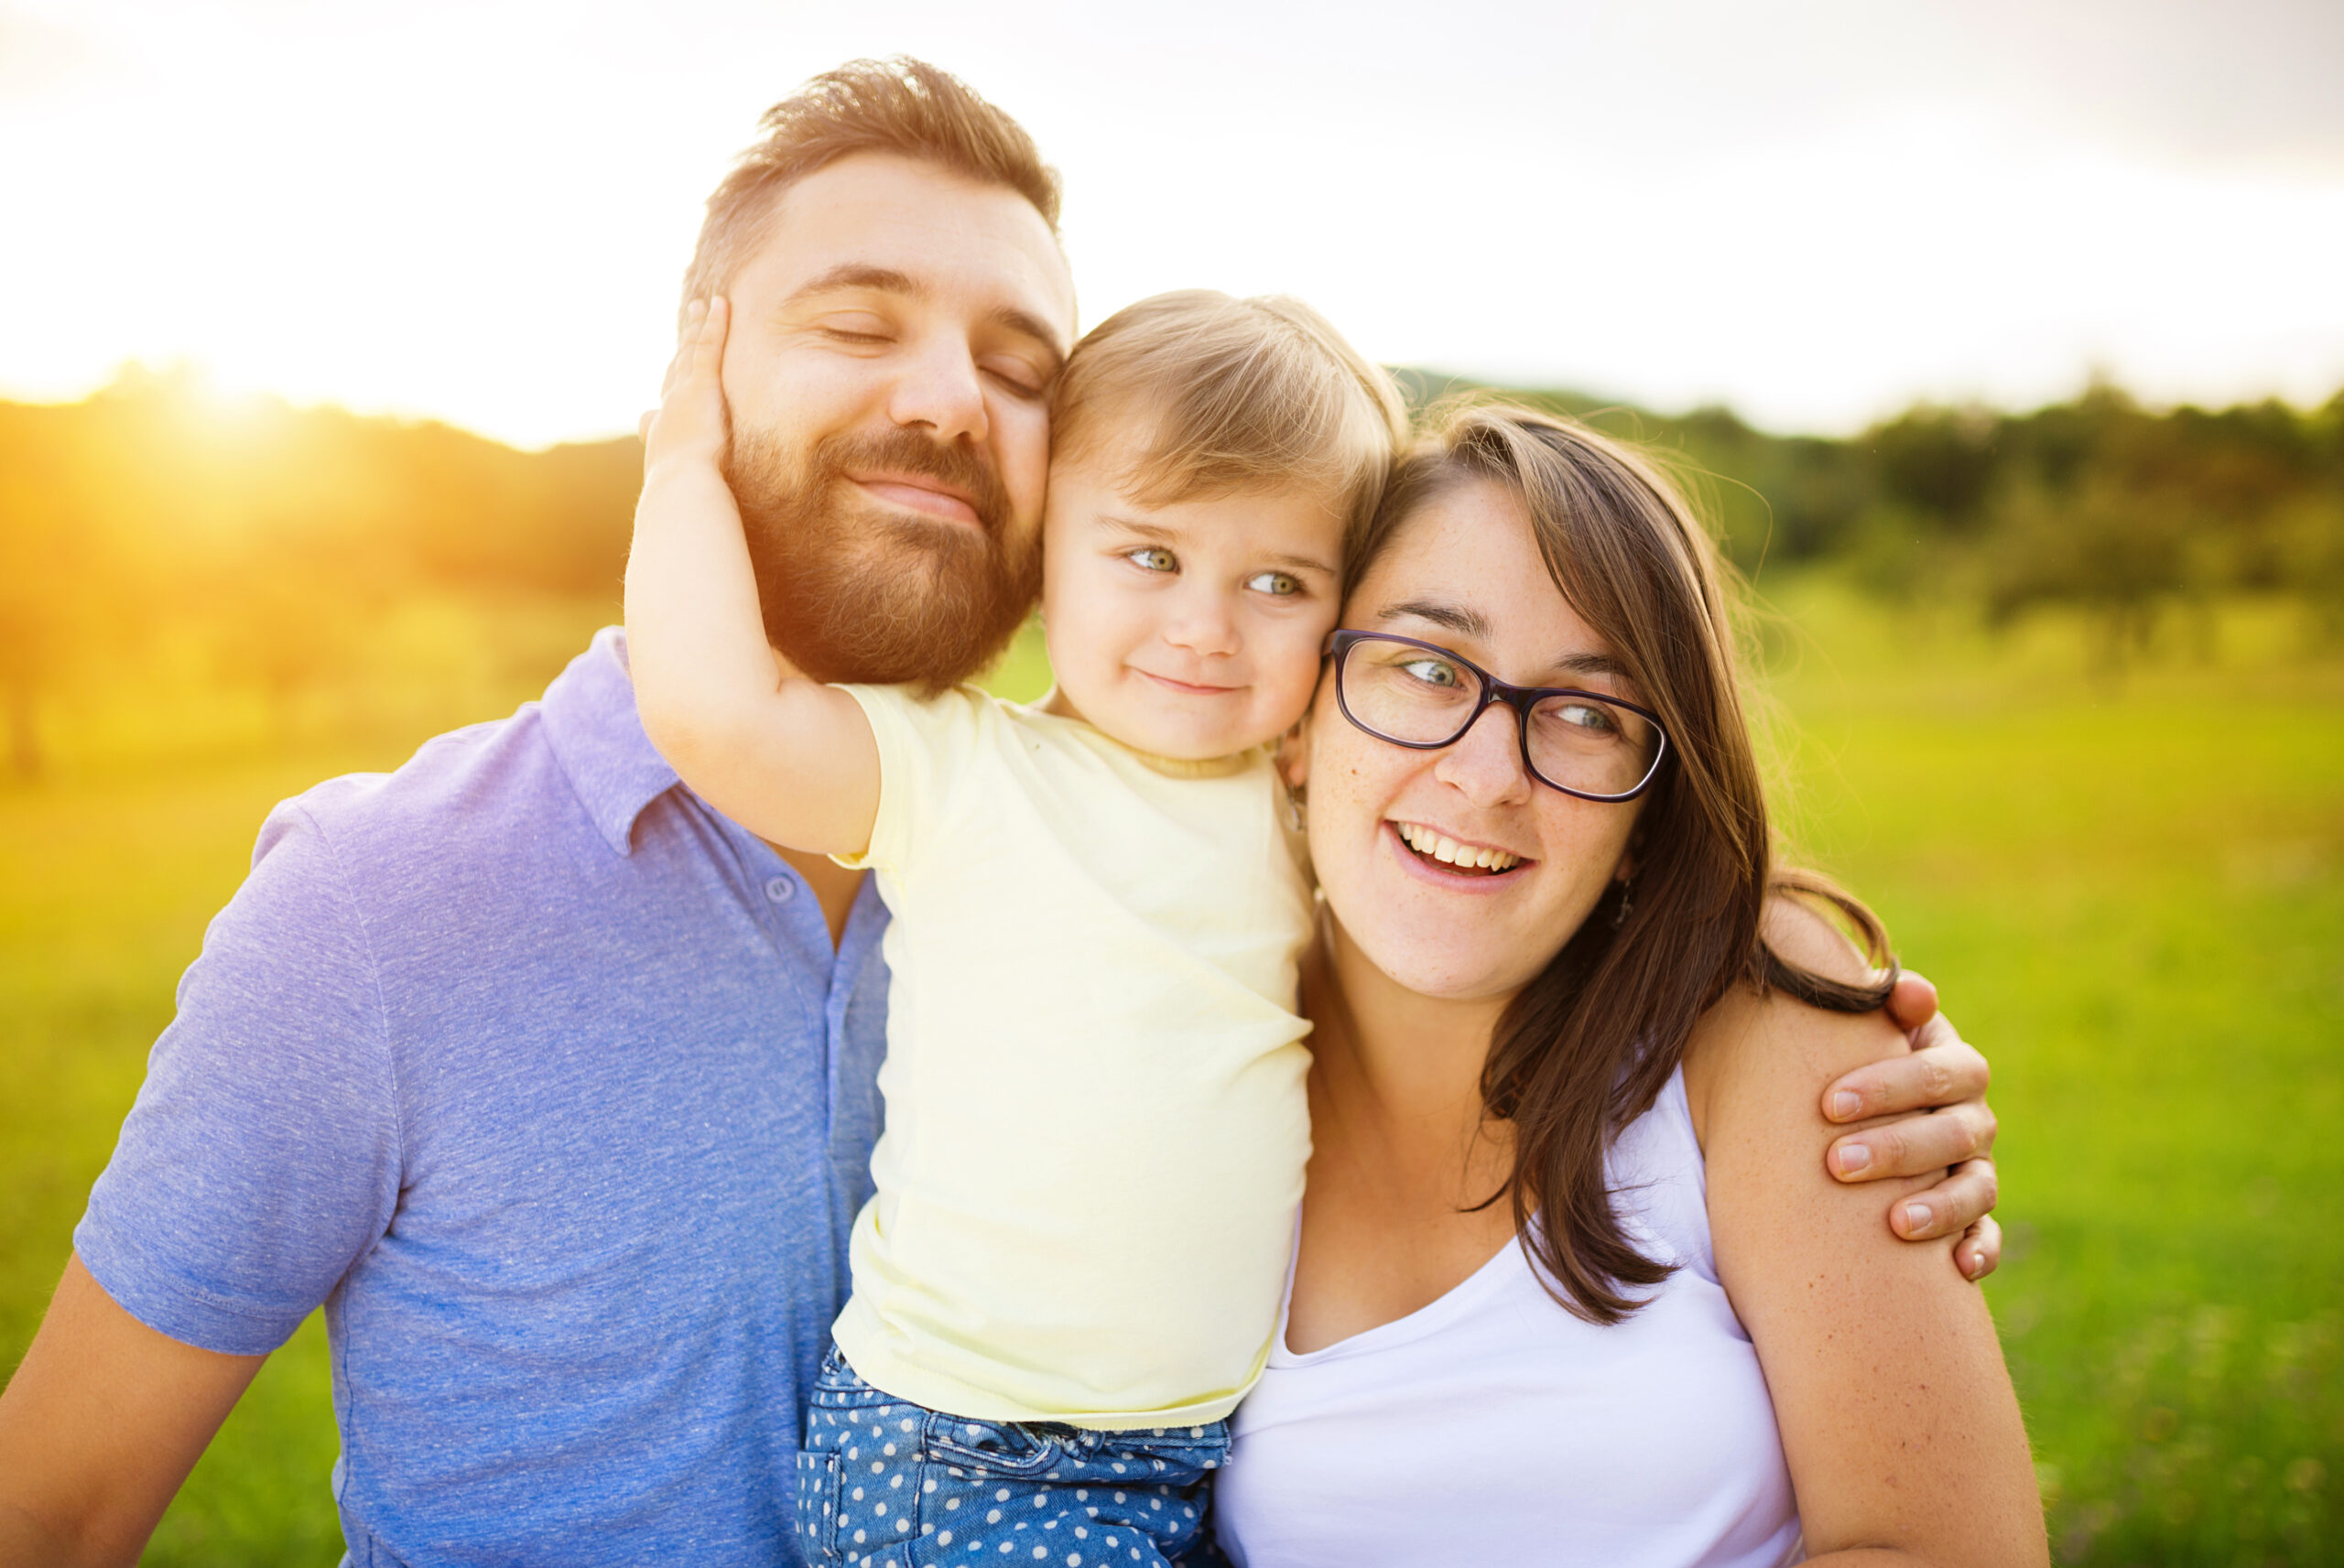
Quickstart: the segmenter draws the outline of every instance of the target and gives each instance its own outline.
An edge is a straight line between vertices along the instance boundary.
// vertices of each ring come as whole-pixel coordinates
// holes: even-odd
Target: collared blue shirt
[[[100,1285],[142,1322],[186,1343],[236,1355],[271,1351],[320,1303],[326,1310],[342,1455],[332,1479],[355,1563],[792,1564],[799,1411],[847,1289],[846,1246],[877,1130],[887,975],[876,947],[885,912],[866,884],[836,953],[813,892],[770,849],[691,796],[648,742],[636,719],[619,633],[610,630],[514,718],[436,738],[395,773],[338,778],[277,807],[262,831],[249,879],[211,926],[74,1242]]]

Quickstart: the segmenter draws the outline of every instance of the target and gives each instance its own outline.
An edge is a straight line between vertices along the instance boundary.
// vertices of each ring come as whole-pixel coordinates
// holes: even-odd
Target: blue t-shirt
[[[342,1453],[332,1479],[354,1563],[792,1564],[799,1411],[847,1287],[845,1249],[877,1130],[887,975],[875,949],[885,914],[866,885],[835,957],[817,899],[775,853],[684,790],[639,728],[618,633],[608,632],[514,718],[435,739],[396,773],[330,781],[271,814],[244,885],[211,926],[74,1243],[99,1284],[140,1321],[183,1342],[230,1354],[271,1351],[323,1303]]]

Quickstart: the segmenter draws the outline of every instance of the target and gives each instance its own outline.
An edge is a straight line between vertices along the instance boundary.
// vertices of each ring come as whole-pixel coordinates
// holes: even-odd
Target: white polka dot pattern
[[[1210,1486],[1229,1448],[1227,1423],[1156,1431],[1097,1432],[1065,1425],[971,1422],[900,1400],[865,1384],[833,1348],[816,1383],[798,1465],[798,1525],[808,1562],[863,1568],[971,1568],[1047,1563],[1055,1568],[1156,1568],[1221,1561],[1204,1532]]]

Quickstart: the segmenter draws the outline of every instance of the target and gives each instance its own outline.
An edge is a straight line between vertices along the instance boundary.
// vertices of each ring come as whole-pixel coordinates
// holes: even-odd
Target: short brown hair
[[[855,59],[811,79],[761,116],[762,138],[741,153],[709,200],[684,287],[683,305],[722,290],[754,243],[776,200],[794,182],[843,157],[862,152],[887,152],[923,161],[977,182],[1004,187],[1028,199],[1056,234],[1060,198],[1058,176],[1042,161],[1030,135],[1015,120],[948,71],[914,58],[901,55],[889,59]]]
[[[1366,524],[1407,434],[1406,407],[1390,374],[1358,353],[1321,315],[1298,300],[1275,295],[1240,299],[1208,289],[1161,294],[1115,312],[1078,342],[1057,385],[1052,418],[1054,461],[1096,455],[1108,420],[1134,420],[1145,429],[1145,446],[1120,479],[1134,501],[1148,506],[1294,483],[1324,487],[1354,533]]]

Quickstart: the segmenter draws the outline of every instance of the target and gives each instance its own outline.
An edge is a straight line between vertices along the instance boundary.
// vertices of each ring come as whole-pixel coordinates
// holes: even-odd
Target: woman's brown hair
[[[1605,1180],[1604,1156],[1612,1138],[1652,1105],[1679,1063],[1697,1019],[1734,984],[1776,989],[1831,1011],[1869,1011],[1883,1004],[1892,980],[1850,987],[1788,963],[1768,947],[1761,925],[1768,896],[1785,892],[1833,904],[1861,932],[1873,964],[1887,963],[1887,936],[1872,914],[1821,877],[1774,866],[1763,784],[1742,706],[1728,588],[1710,537],[1665,476],[1630,449],[1569,419],[1504,404],[1456,404],[1433,412],[1426,438],[1396,466],[1373,520],[1355,539],[1344,577],[1356,585],[1427,501],[1468,484],[1498,483],[1524,503],[1547,569],[1566,601],[1609,645],[1643,703],[1659,715],[1670,753],[1645,799],[1633,843],[1634,876],[1613,889],[1508,1007],[1495,1029],[1481,1087],[1487,1113],[1512,1123],[1515,1158],[1508,1195],[1520,1238],[1565,1307],[1595,1323],[1614,1323],[1640,1305],[1637,1289],[1660,1283],[1670,1269],[1639,1252],[1623,1233]]]

